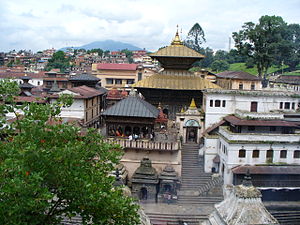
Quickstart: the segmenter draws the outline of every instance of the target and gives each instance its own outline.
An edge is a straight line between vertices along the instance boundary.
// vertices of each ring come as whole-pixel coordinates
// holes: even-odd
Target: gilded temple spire
[[[178,31],[178,24],[177,26],[177,30],[174,38],[171,44],[172,45],[183,45],[183,43],[180,38]]]

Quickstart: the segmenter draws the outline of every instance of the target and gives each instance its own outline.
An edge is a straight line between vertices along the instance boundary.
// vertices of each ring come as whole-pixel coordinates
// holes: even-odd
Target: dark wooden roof
[[[260,80],[260,78],[256,76],[246,72],[240,71],[226,71],[216,74],[217,77],[220,78],[235,79],[242,80],[251,80],[256,81]]]
[[[145,101],[139,97],[137,96],[130,96],[120,101],[103,112],[102,115],[107,116],[132,117],[155,118],[157,118],[159,111],[156,107]]]
[[[78,74],[69,78],[70,81],[91,81],[96,82],[100,81],[100,79],[92,75],[85,73],[81,73],[83,74]]]
[[[235,174],[246,174],[249,168],[250,175],[251,174],[291,174],[300,175],[300,165],[298,166],[295,165],[291,166],[283,166],[279,165],[281,166],[238,166],[232,169],[232,172]]]

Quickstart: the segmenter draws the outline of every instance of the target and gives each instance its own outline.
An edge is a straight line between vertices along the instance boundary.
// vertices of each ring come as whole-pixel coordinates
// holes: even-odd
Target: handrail
[[[109,143],[113,144],[117,144],[121,146],[126,149],[132,149],[151,150],[155,150],[172,151],[176,151],[180,149],[181,147],[180,142],[159,142],[144,140],[135,140],[137,141],[132,140],[132,141],[125,139],[108,138],[105,140]]]

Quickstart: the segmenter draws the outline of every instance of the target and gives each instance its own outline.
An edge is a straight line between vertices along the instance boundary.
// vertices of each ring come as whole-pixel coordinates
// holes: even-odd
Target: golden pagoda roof
[[[194,98],[192,98],[189,108],[193,108],[191,109],[197,108]]]
[[[190,48],[184,45],[180,38],[177,29],[177,31],[173,40],[171,43],[171,45],[160,49],[156,52],[149,55],[152,57],[177,57],[196,58],[204,58],[205,56]]]
[[[139,81],[133,85],[133,87],[138,88],[146,88],[161,89],[182,90],[197,90],[212,89],[212,88],[216,89],[220,89],[222,88],[213,83],[206,79],[193,75],[187,75],[183,76],[173,75],[159,74],[155,74],[140,81]]]

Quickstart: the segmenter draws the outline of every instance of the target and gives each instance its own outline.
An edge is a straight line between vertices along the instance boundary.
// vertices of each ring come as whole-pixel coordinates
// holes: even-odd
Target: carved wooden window
[[[287,150],[281,150],[280,153],[280,158],[287,158]]]
[[[253,158],[259,158],[260,151],[258,150],[253,150],[252,157]]]
[[[240,149],[239,152],[239,158],[245,158],[246,156],[246,150],[244,149]]]
[[[296,150],[295,152],[294,150],[294,158],[300,158],[300,150]]]

